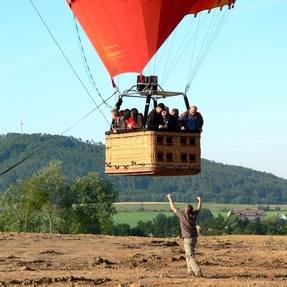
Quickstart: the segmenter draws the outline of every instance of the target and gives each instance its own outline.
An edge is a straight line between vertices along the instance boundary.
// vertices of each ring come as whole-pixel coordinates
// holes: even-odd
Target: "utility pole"
[[[20,129],[22,135],[23,133],[23,119],[20,119]]]

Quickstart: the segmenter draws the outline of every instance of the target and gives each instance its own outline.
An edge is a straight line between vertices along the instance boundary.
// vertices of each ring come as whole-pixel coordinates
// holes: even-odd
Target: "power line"
[[[51,139],[44,144],[39,147],[29,154],[22,159],[17,162],[6,169],[0,173],[0,177],[1,176],[7,173],[23,163],[38,153],[43,150],[49,145],[51,144],[53,140]],[[80,123],[97,110],[105,103],[103,102],[89,112],[63,131],[63,132],[60,133],[60,135],[63,135]],[[115,93],[114,93],[106,99],[106,101],[113,97]]]
[[[95,103],[96,107],[69,127],[63,131],[60,135],[63,135],[73,128],[93,113],[97,110],[101,112],[108,124],[110,124],[108,120],[102,112],[100,108],[103,104],[104,104],[117,93],[117,91],[110,96],[106,99],[104,100],[102,97],[102,101],[103,102],[98,105],[95,101],[82,81],[79,76],[62,49],[53,35],[51,31],[42,17],[34,3],[33,0],[29,0],[31,4],[34,8],[37,14],[41,20],[49,34],[51,36],[62,55],[65,59],[75,75],[78,79],[87,93],[93,101]],[[52,139],[36,149],[32,152],[17,162],[6,169],[0,173],[0,177],[1,176],[7,173],[23,163],[44,149],[50,144],[52,143]]]

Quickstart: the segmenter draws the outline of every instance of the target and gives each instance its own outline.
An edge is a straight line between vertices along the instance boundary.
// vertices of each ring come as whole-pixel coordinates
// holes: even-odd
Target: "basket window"
[[[166,154],[166,160],[169,162],[173,161],[173,153],[170,152]]]
[[[157,136],[157,144],[159,145],[163,145],[163,136]]]
[[[181,156],[181,162],[187,162],[188,158],[188,155],[186,153],[182,153]]]
[[[159,161],[163,161],[164,159],[163,153],[162,152],[158,152],[157,155],[157,160]]]
[[[190,162],[195,162],[196,161],[196,157],[195,154],[190,154],[189,157]]]
[[[166,144],[169,145],[173,145],[173,138],[169,136],[167,137],[166,138]]]
[[[191,146],[195,146],[196,145],[196,141],[195,137],[190,137],[189,142],[189,143]]]
[[[181,145],[186,145],[187,143],[187,138],[185,137],[181,137],[180,140]]]

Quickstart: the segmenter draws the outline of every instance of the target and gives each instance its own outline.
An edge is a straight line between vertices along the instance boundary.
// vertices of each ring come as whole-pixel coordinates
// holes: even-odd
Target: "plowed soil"
[[[230,286],[234,287],[245,286],[280,287],[287,286],[287,237],[251,236],[199,237],[196,255],[205,277],[197,278],[187,275],[186,265],[181,238],[160,239],[156,238],[121,237],[86,235],[64,235],[0,233],[0,286],[102,286],[131,287],[186,286],[209,287]]]

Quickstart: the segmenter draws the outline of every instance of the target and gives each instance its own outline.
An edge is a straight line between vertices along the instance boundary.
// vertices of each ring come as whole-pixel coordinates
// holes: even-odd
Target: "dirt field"
[[[164,286],[190,286],[209,287],[230,286],[234,287],[243,286],[272,286],[276,287],[287,286],[287,237],[249,236],[200,237],[197,250],[197,258],[204,272],[204,278],[195,278],[187,275],[185,261],[181,239],[167,239],[81,235],[59,235],[0,233],[0,286],[113,286],[117,287]]]

